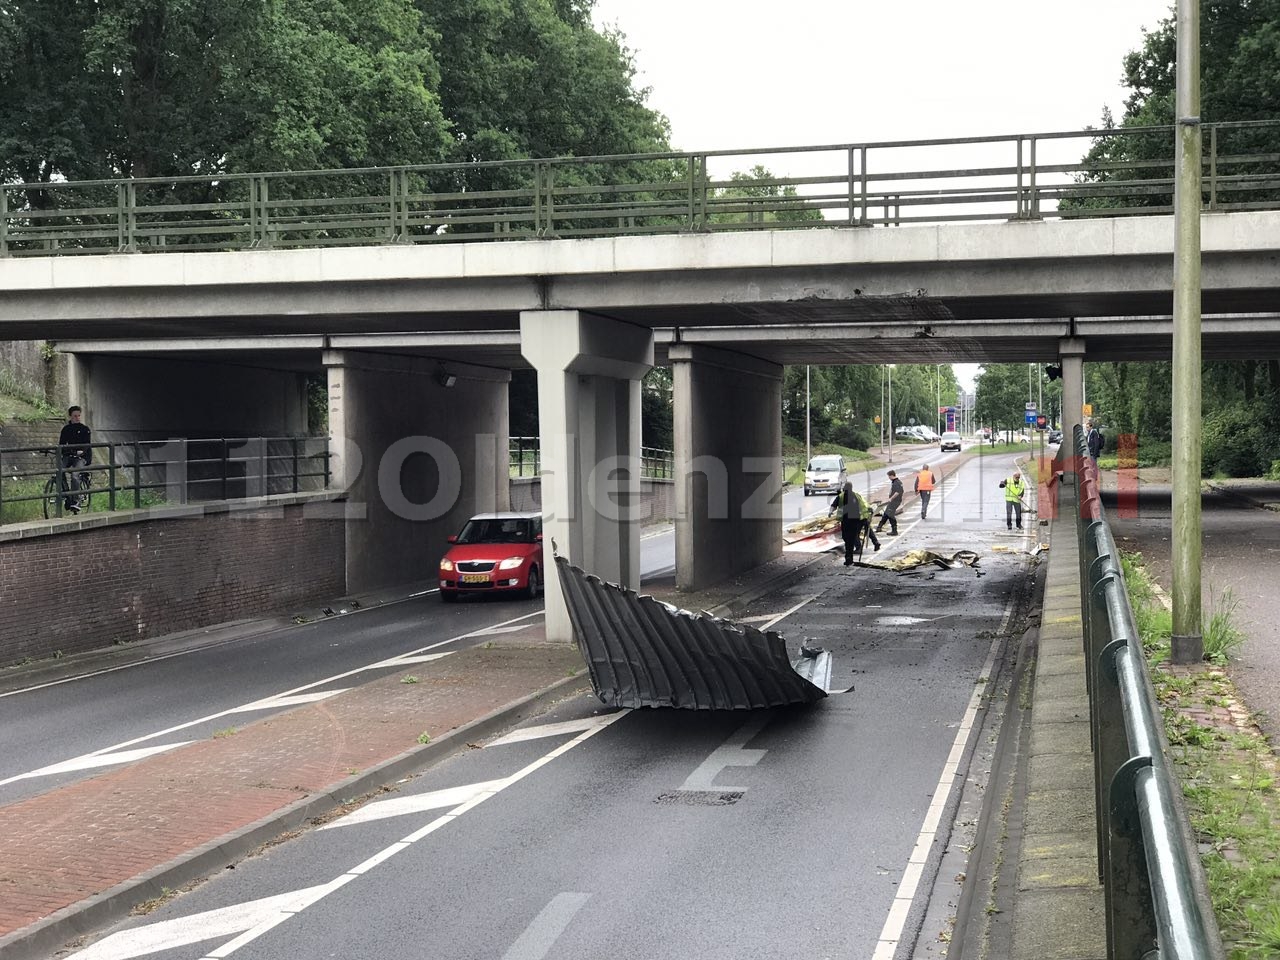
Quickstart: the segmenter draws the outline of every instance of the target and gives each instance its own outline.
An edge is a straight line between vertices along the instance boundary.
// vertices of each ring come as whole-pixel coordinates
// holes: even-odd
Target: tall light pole
[[[940,364],[935,364],[936,400],[936,404],[937,412],[935,416],[935,423],[938,427],[937,432],[939,434],[943,433],[941,414],[940,391]]]
[[[810,367],[806,364],[806,449],[805,468],[807,471],[811,455],[810,430]]]
[[[885,418],[885,365],[882,363],[882,378],[880,400],[880,443],[881,451],[883,454],[885,447],[885,431],[886,427]]]
[[[892,426],[893,422],[892,391],[892,376],[893,364],[887,364],[888,382],[888,395],[889,445],[888,462],[893,463],[893,443],[894,435]]]
[[[1201,512],[1200,489],[1202,445],[1201,322],[1201,253],[1200,244],[1202,140],[1200,122],[1199,0],[1178,0],[1176,8],[1176,126],[1174,220],[1175,232],[1173,308],[1173,367],[1172,536],[1172,604],[1171,661],[1176,664],[1196,663],[1203,659],[1201,557]]]

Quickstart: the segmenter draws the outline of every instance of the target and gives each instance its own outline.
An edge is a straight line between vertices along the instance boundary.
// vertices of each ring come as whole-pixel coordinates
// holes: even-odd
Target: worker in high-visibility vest
[[[1006,520],[1008,529],[1013,530],[1016,518],[1016,528],[1019,530],[1023,529],[1022,525],[1023,497],[1025,486],[1019,471],[1015,469],[1010,477],[1001,481],[1000,486],[1005,490]]]
[[[931,495],[937,484],[936,477],[927,464],[924,464],[916,476],[914,488],[920,499],[922,521],[926,516]]]
[[[852,481],[846,481],[832,502],[828,517],[839,511],[841,526],[841,535],[844,542],[845,565],[852,565],[854,551],[861,557],[864,537],[868,535],[877,552],[880,548],[880,544],[871,527],[871,521],[873,510],[869,502],[852,488]]]

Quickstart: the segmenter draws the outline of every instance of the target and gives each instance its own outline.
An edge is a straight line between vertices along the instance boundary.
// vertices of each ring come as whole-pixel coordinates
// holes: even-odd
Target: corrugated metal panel
[[[816,702],[826,696],[831,670],[830,653],[816,648],[804,648],[794,666],[788,658],[785,643],[779,634],[707,615],[694,614],[602,580],[556,556],[556,564],[576,638],[588,666],[596,694],[606,705],[618,707],[662,706],[689,709],[755,709]]]

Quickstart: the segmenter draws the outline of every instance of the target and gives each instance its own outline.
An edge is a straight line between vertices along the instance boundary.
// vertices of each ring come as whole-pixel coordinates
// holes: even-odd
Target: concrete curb
[[[472,740],[485,738],[531,715],[539,702],[582,685],[587,678],[585,673],[560,680],[508,705],[442,735],[439,740],[409,750],[325,790],[299,800],[247,826],[194,849],[167,862],[0,939],[0,954],[7,960],[41,960],[52,955],[69,942],[125,918],[136,904],[151,899],[231,865],[280,835],[305,825],[308,821],[404,775],[432,766],[462,749]]]

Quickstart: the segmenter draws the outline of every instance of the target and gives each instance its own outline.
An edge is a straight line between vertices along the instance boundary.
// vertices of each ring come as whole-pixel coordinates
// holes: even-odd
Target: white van
[[[804,496],[814,494],[833,494],[842,487],[847,478],[846,463],[841,455],[820,455],[812,458],[806,466],[804,478]]]

